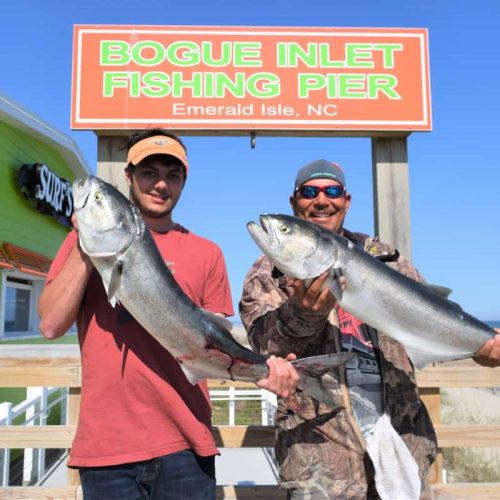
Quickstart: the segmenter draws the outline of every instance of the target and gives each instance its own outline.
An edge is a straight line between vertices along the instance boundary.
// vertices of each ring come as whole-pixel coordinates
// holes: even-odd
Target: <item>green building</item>
[[[76,142],[0,94],[0,339],[39,336],[37,308],[38,299],[51,262],[69,229],[72,206],[71,184],[76,177],[85,177],[90,173]]]

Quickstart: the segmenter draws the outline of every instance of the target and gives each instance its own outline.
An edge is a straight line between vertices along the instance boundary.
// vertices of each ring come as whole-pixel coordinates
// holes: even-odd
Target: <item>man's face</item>
[[[126,174],[127,182],[130,188],[130,199],[139,209],[144,216],[159,219],[170,215],[181,195],[184,184],[184,170],[181,165],[174,163],[166,163],[154,157],[147,157],[136,166],[132,172],[127,169]]]
[[[294,195],[290,197],[290,202],[295,216],[306,219],[332,231],[339,233],[342,228],[344,220],[350,205],[351,195],[346,193],[337,198],[329,198],[324,191],[320,191],[315,198],[309,199],[302,196],[298,190]],[[323,187],[334,185],[340,185],[339,183],[330,179],[314,179],[302,184],[305,186],[312,186]]]

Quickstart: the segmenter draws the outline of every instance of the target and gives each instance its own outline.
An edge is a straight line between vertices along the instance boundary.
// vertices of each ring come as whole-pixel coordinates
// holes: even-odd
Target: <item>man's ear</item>
[[[132,183],[133,169],[128,166],[124,169],[124,171],[126,180],[128,187],[131,187]]]
[[[187,180],[187,170],[185,166],[183,164],[182,168],[183,166],[182,172],[183,170],[183,189],[185,185]]]
[[[347,193],[345,197],[346,203],[346,213],[347,213],[350,207],[351,201],[351,194],[349,193]]]

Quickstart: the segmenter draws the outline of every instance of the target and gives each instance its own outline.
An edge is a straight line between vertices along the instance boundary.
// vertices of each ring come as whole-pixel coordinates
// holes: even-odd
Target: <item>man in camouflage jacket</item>
[[[419,396],[413,367],[404,349],[398,342],[369,327],[341,309],[328,289],[323,289],[326,273],[307,286],[303,281],[286,278],[275,268],[267,257],[260,257],[246,276],[240,307],[240,313],[252,347],[263,355],[286,356],[290,351],[301,357],[338,352],[346,349],[346,345],[356,346],[365,364],[362,372],[359,365],[337,368],[336,375],[340,384],[334,388],[339,404],[334,410],[299,390],[288,398],[279,400],[276,418],[276,454],[280,467],[281,486],[287,489],[289,499],[297,500],[378,498],[374,480],[374,469],[366,450],[366,438],[377,416],[385,412],[408,448],[418,467],[421,484],[421,498],[431,498],[428,473],[436,454],[436,437],[428,414]],[[423,280],[416,269],[395,250],[373,238],[346,230],[342,226],[352,198],[346,191],[343,171],[338,165],[319,159],[299,171],[290,201],[295,215],[312,221],[341,234],[406,275],[416,280]],[[371,381],[363,386],[363,377],[372,377]],[[364,420],[366,407],[368,418]]]

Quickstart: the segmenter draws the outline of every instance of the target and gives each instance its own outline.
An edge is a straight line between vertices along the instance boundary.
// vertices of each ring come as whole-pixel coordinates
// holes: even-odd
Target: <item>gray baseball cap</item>
[[[310,180],[315,179],[331,179],[336,181],[345,187],[345,180],[344,173],[341,166],[336,163],[322,159],[320,160],[316,160],[306,165],[299,170],[295,182],[295,190],[297,190],[301,185]]]

